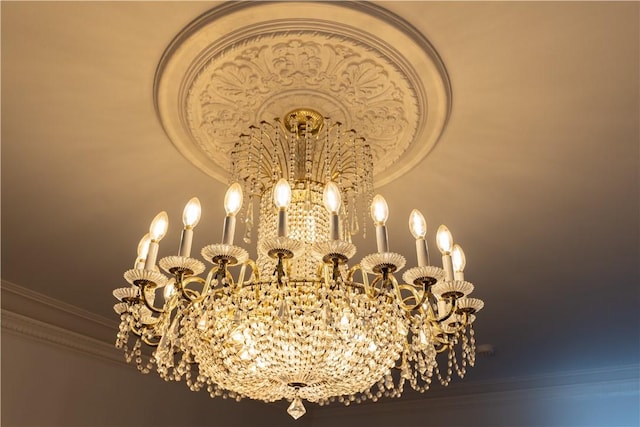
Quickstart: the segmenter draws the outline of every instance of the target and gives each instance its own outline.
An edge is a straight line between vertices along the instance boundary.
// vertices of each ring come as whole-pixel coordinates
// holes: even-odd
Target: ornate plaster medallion
[[[370,144],[374,158],[376,185],[382,185],[406,172],[422,160],[437,142],[447,121],[450,108],[450,86],[444,66],[430,43],[408,23],[380,7],[367,3],[335,2],[322,3],[296,2],[274,3],[241,2],[226,4],[207,12],[187,26],[168,47],[157,69],[154,92],[156,110],[167,135],[184,156],[203,171],[222,182],[228,182],[229,154],[239,136],[264,120],[272,120],[296,109],[310,109],[343,123],[345,129],[356,129]]]

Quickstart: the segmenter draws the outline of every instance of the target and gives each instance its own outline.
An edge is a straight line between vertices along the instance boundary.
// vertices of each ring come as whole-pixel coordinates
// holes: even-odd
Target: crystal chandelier
[[[231,182],[223,202],[226,213],[221,241],[201,249],[202,258],[213,265],[204,276],[205,264],[190,256],[193,231],[200,218],[200,204],[197,197],[188,202],[183,215],[184,226],[178,255],[162,258],[156,267],[159,242],[167,232],[168,220],[166,212],[159,213],[140,242],[135,266],[123,275],[130,285],[113,291],[119,301],[114,307],[121,320],[115,347],[124,349],[126,360],[145,374],[155,368],[164,380],[185,380],[192,391],[205,388],[211,397],[248,398],[270,402],[286,398],[291,404],[287,412],[296,419],[306,412],[301,400],[320,403],[376,401],[383,396],[399,397],[406,382],[421,393],[428,389],[434,375],[446,387],[455,371],[460,378],[475,361],[474,319],[484,302],[469,297],[474,285],[464,280],[465,254],[443,224],[435,237],[442,256],[442,268],[430,265],[426,241],[426,222],[420,211],[412,210],[408,224],[416,242],[417,265],[405,271],[400,281],[396,274],[405,266],[405,257],[389,250],[386,227],[388,208],[383,196],[373,195],[372,154],[364,138],[310,109],[297,109],[280,118],[251,127],[240,137],[231,154]],[[351,237],[367,226],[361,218],[369,209],[374,222],[378,252],[357,260]],[[250,245],[254,231],[254,206],[260,210],[257,216],[257,258],[250,260],[247,250],[233,244],[237,217],[245,222],[244,242]],[[439,368],[439,358],[444,360],[444,369]]]

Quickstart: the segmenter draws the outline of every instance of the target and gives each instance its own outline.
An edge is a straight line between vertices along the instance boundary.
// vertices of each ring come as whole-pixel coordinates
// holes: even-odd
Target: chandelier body
[[[385,225],[388,209],[382,196],[372,197],[373,159],[365,138],[310,109],[297,109],[272,122],[262,122],[241,135],[231,154],[231,186],[225,198],[226,216],[222,242],[205,246],[200,254],[214,266],[201,278],[205,265],[189,255],[194,225],[194,200],[185,208],[183,237],[178,256],[163,257],[159,263],[166,276],[154,265],[159,241],[166,232],[166,217],[160,214],[152,224],[150,236],[142,239],[135,267],[124,274],[131,286],[114,290],[118,302],[114,308],[121,320],[116,346],[124,349],[127,361],[135,361],[140,371],[148,372],[154,367],[165,380],[185,379],[192,391],[205,387],[212,397],[250,398],[269,402],[284,399],[292,401],[288,412],[296,418],[305,413],[300,399],[325,404],[337,400],[347,403],[400,395],[406,381],[419,392],[428,389],[434,375],[447,386],[455,370],[461,378],[475,361],[474,314],[484,306],[481,300],[468,297],[474,286],[463,279],[464,255],[443,225],[437,234],[445,269],[429,265],[425,242],[426,224],[418,211],[411,212],[410,227],[416,241],[418,266],[408,269],[400,282],[394,275],[405,266],[404,256],[389,251]],[[350,237],[366,227],[358,215],[366,213],[371,203],[379,252],[353,262],[356,251]],[[257,208],[258,257],[251,261],[246,250],[233,244],[236,218],[240,214],[245,224],[244,243],[251,243]],[[142,345],[155,349],[147,362],[143,361]],[[446,371],[441,373],[437,361],[440,352],[446,360]]]

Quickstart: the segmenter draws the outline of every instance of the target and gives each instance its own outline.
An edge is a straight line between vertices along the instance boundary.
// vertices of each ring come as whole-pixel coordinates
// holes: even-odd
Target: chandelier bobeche
[[[226,214],[221,242],[203,247],[201,255],[214,266],[202,277],[206,265],[190,256],[193,231],[201,215],[197,197],[188,202],[183,215],[184,226],[178,255],[161,258],[159,265],[168,275],[161,273],[156,265],[159,242],[167,232],[168,220],[165,212],[158,214],[140,243],[135,267],[124,274],[131,286],[114,290],[118,302],[114,307],[121,320],[115,347],[124,349],[126,359],[146,374],[155,367],[164,380],[185,380],[192,391],[205,387],[211,397],[250,398],[269,402],[284,399],[291,401],[288,411],[295,419],[305,414],[302,399],[323,405],[337,400],[346,404],[400,395],[406,382],[422,393],[429,388],[434,374],[444,386],[449,384],[454,370],[461,378],[475,361],[475,343],[472,325],[484,302],[468,297],[474,286],[463,279],[464,254],[444,225],[437,230],[437,244],[442,254],[443,268],[429,265],[424,217],[417,209],[411,212],[408,225],[415,239],[418,265],[405,271],[401,283],[394,275],[405,266],[405,257],[389,250],[385,223],[388,216],[387,204],[380,194],[373,197],[372,154],[364,138],[310,109],[299,109],[271,122],[263,122],[241,135],[231,154],[231,183],[224,200]],[[366,227],[357,214],[370,210],[374,221],[378,252],[353,263],[356,250],[350,237]],[[256,261],[250,259],[246,250],[233,244],[237,217],[242,214],[246,228],[244,243],[251,243],[254,226],[254,205],[259,206]],[[438,353],[446,353],[446,367],[442,373],[437,362]],[[143,345],[155,348],[148,361],[143,361]]]

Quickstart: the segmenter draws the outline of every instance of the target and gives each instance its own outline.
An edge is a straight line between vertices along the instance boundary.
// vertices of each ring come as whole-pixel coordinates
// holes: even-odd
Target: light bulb
[[[183,217],[182,217],[185,228],[194,228],[199,222],[201,215],[201,205],[199,200],[196,196],[188,201],[183,211]]]
[[[242,189],[239,183],[236,182],[230,185],[225,195],[224,202],[224,207],[226,212],[228,216],[235,216],[240,210],[242,206],[243,202],[243,194]]]
[[[291,200],[291,189],[290,185],[286,179],[282,178],[275,185],[273,194],[274,200],[274,204],[280,209],[285,209],[289,204]]]
[[[465,255],[460,245],[456,244],[453,247],[451,255],[452,256],[452,260],[454,272],[461,272],[465,269],[466,261]]]
[[[442,254],[450,254],[452,249],[453,243],[453,239],[451,234],[448,228],[444,225],[440,225],[437,232],[436,237],[437,246]]]
[[[328,181],[324,189],[323,198],[324,206],[328,212],[333,214],[337,214],[341,206],[342,201],[340,191],[338,186],[334,182]]]
[[[387,204],[385,200],[381,195],[377,194],[373,199],[371,206],[371,215],[376,225],[384,225],[388,218],[388,208]]]
[[[147,257],[151,240],[149,233],[148,233],[143,236],[139,242],[137,249],[137,253],[138,259],[145,260]]]
[[[176,290],[173,280],[166,285],[164,289],[163,294],[165,301],[167,301],[175,294]]]
[[[421,212],[415,209],[413,209],[410,215],[409,222],[409,227],[411,232],[415,239],[423,238],[424,239],[427,231],[427,227],[425,219]]]
[[[168,227],[168,216],[166,212],[162,211],[154,218],[150,226],[149,233],[150,237],[152,241],[159,242],[166,234]]]

